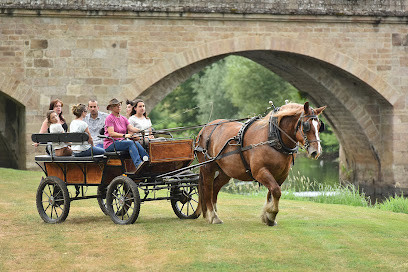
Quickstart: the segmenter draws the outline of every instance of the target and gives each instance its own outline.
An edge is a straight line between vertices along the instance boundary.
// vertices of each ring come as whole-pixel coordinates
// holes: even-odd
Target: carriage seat
[[[104,155],[99,155],[83,157],[67,156],[59,156],[41,155],[37,155],[39,156],[35,156],[35,161],[40,162],[60,162],[64,163],[69,162],[99,162],[105,159]]]
[[[52,146],[65,143],[76,145],[88,144],[89,135],[86,133],[40,133],[36,134],[32,134],[32,141],[41,145]],[[35,161],[42,162],[98,162],[104,159],[104,155],[91,156],[85,157],[66,156],[44,155],[39,155],[35,157]]]

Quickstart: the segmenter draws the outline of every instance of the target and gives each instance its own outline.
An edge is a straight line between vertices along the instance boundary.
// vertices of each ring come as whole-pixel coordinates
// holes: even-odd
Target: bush
[[[401,196],[396,195],[393,197],[388,198],[384,201],[381,203],[377,203],[373,206],[381,210],[390,211],[398,213],[404,213],[408,214],[408,198],[405,198],[402,193]]]

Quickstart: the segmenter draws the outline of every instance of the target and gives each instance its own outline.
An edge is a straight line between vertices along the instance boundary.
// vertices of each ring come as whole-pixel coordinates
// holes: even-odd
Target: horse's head
[[[326,106],[321,107],[316,109],[309,108],[309,102],[304,103],[304,112],[301,114],[296,126],[296,137],[299,142],[305,146],[308,156],[317,159],[320,155],[322,151],[319,134],[321,132],[324,130],[324,123],[317,117],[322,113]]]

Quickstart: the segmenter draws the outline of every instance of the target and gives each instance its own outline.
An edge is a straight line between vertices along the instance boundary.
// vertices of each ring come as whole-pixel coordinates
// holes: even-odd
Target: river
[[[295,159],[295,164],[291,170],[288,178],[285,182],[284,185],[288,186],[291,183],[301,183],[300,180],[304,180],[304,178],[299,178],[303,176],[307,178],[311,181],[312,188],[307,188],[309,190],[319,190],[318,185],[331,185],[331,186],[339,184],[339,165],[338,160],[328,159],[321,159],[315,160],[303,157],[299,157]],[[302,191],[306,188],[302,187],[298,184],[291,184],[293,189],[293,185],[297,191]]]

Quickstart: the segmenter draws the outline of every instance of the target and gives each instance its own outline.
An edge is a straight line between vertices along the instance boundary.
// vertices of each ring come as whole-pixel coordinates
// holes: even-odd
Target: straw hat
[[[114,98],[110,100],[107,106],[107,110],[109,110],[111,106],[116,106],[114,105],[122,104],[122,101],[120,101],[115,98]]]

